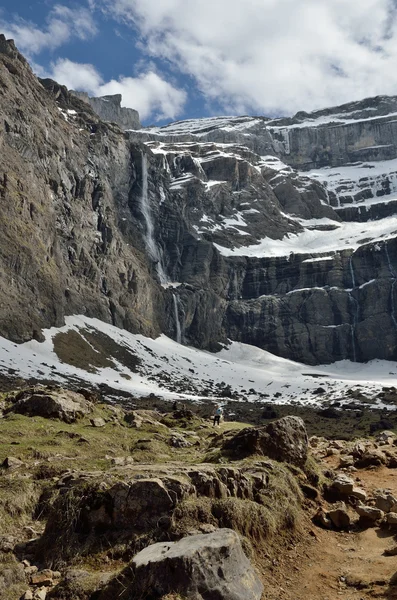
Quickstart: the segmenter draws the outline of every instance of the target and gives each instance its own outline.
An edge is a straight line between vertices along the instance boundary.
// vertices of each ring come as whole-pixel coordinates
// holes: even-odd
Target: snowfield
[[[73,383],[78,385],[91,384],[98,387],[103,383],[113,389],[117,398],[117,391],[129,393],[132,398],[146,396],[152,393],[169,400],[184,398],[200,402],[219,395],[220,383],[230,385],[233,391],[251,401],[286,403],[319,406],[327,399],[339,400],[342,406],[347,406],[353,401],[346,394],[348,389],[359,389],[363,394],[373,397],[385,386],[397,386],[397,363],[376,360],[363,364],[346,361],[319,367],[312,367],[277,357],[256,347],[234,342],[215,354],[182,345],[162,335],[155,339],[133,334],[100,321],[82,316],[66,317],[65,327],[44,330],[45,340],[42,344],[34,340],[18,345],[0,337],[0,372],[29,379],[49,380],[59,384],[67,385]],[[60,360],[54,349],[54,338],[59,334],[78,333],[84,341],[87,333],[106,335],[141,362],[133,371],[120,361],[109,355],[112,365],[105,368],[94,368],[89,363],[84,370]],[[379,408],[384,405],[377,399],[371,404]],[[324,394],[313,393],[320,387],[326,390]],[[85,341],[99,354],[90,340]]]

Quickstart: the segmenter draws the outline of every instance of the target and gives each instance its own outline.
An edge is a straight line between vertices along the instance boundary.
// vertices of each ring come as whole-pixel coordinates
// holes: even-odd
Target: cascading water
[[[385,252],[388,264],[389,271],[393,281],[390,292],[391,317],[394,325],[397,330],[397,320],[395,314],[394,288],[396,284],[397,279],[396,278],[396,273],[394,269],[389,255],[387,243],[385,243]]]
[[[353,360],[355,363],[357,359],[356,338],[356,327],[359,320],[359,304],[356,298],[349,291],[349,298],[354,307],[353,312],[353,323],[351,326],[352,349],[353,355]]]
[[[146,228],[145,241],[146,246],[149,256],[156,264],[156,268],[161,285],[167,283],[167,278],[162,263],[161,251],[155,240],[154,231],[154,225],[151,212],[148,188],[148,176],[147,159],[146,154],[142,153],[142,182],[141,205],[141,210],[145,223]]]
[[[355,288],[356,286],[355,276],[354,269],[352,261],[352,254],[349,259],[349,266],[351,277],[352,284],[352,288]]]
[[[175,317],[176,339],[177,343],[181,344],[182,342],[182,333],[180,320],[179,315],[179,301],[178,303],[179,298],[174,294],[173,293],[174,313]]]

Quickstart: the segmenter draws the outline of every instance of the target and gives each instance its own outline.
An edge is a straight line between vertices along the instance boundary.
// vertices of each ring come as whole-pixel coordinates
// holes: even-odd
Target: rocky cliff
[[[393,194],[397,188],[397,153],[393,142],[397,99],[382,97],[310,114],[299,113],[292,119],[269,120],[263,117],[222,117],[174,123],[164,127],[123,132],[117,125],[102,122],[88,104],[50,80],[38,81],[11,41],[0,39],[0,111],[2,115],[0,189],[2,237],[0,243],[0,334],[18,342],[40,335],[41,328],[61,324],[66,314],[85,314],[149,336],[164,332],[180,342],[211,349],[229,338],[255,344],[279,355],[312,364],[347,358],[360,361],[376,358],[396,359],[397,319],[395,312],[395,285],[397,278],[397,221]]]
[[[134,109],[123,107],[121,106],[122,96],[121,94],[108,95],[100,97],[90,97],[86,92],[71,91],[71,93],[83,101],[89,104],[96,114],[104,121],[117,123],[121,128],[126,130],[131,129],[140,129],[141,126],[138,112]]]

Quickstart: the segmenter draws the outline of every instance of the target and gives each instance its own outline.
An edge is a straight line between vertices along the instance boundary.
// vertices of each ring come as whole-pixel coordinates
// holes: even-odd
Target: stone
[[[159,596],[173,592],[195,600],[260,600],[263,589],[261,581],[243,552],[238,535],[230,529],[220,529],[212,533],[195,535],[184,538],[177,542],[162,542],[147,547],[134,557],[131,564],[134,572],[133,594],[145,596]]]
[[[23,595],[21,600],[33,600],[33,593],[29,588]]]
[[[302,419],[294,416],[287,416],[261,427],[243,429],[230,439],[225,441],[223,445],[223,449],[232,452],[237,455],[242,456],[254,454],[261,454],[278,461],[285,462],[299,466],[303,466],[306,462],[308,451],[308,439],[306,429]]]
[[[342,502],[328,511],[327,514],[328,517],[331,521],[335,528],[340,529],[348,529],[350,525],[350,517],[346,509],[346,505]]]
[[[380,509],[381,510],[386,513],[388,513],[392,511],[394,506],[397,504],[397,499],[393,496],[390,494],[378,494],[376,495],[375,496],[375,507]]]
[[[35,591],[33,598],[33,600],[46,600],[47,596],[47,589],[43,587],[43,588],[40,589]]]
[[[5,412],[11,412],[23,414],[30,416],[40,416],[46,418],[56,418],[68,423],[73,423],[78,419],[90,413],[92,409],[92,404],[85,399],[83,395],[69,390],[60,389],[38,388],[27,390],[22,392],[16,396],[15,403]]]
[[[373,449],[375,450],[367,450],[360,458],[355,461],[354,465],[358,468],[366,468],[372,466],[380,466],[386,464],[386,457],[384,453],[379,450]]]
[[[192,445],[183,435],[174,433],[171,437],[169,441],[169,443],[172,447],[179,448],[184,448],[191,447]]]
[[[94,418],[89,420],[92,426],[97,428],[104,427],[106,424],[105,420],[102,418]]]
[[[349,455],[345,455],[347,456],[341,456],[340,459],[339,464],[339,468],[343,468],[352,467],[354,464],[354,460],[353,456]]]
[[[365,501],[367,498],[367,493],[363,490],[362,489],[357,487],[353,487],[353,488],[349,495],[361,501]]]
[[[389,548],[387,548],[385,549],[384,554],[387,556],[396,556],[397,554],[397,545],[394,546]]]
[[[332,522],[328,514],[329,513],[326,513],[322,507],[320,507],[315,514],[312,519],[315,524],[327,529],[331,529],[332,525]]]
[[[331,484],[332,489],[344,495],[352,494],[351,493],[355,487],[353,479],[344,474],[338,474]]]
[[[12,552],[17,541],[15,537],[10,535],[1,535],[0,538],[0,552],[9,553],[7,552]]]
[[[396,437],[394,433],[391,431],[386,430],[381,432],[380,432],[375,436],[375,440],[378,442],[384,442],[388,444],[392,444],[395,437]]]
[[[397,512],[390,512],[385,515],[385,520],[387,524],[392,525],[396,525],[397,523]]]
[[[36,565],[33,565],[25,567],[25,573],[27,577],[31,577],[32,576],[38,572],[38,568]]]
[[[21,460],[15,457],[10,456],[5,458],[2,464],[2,467],[8,469],[12,471],[20,468],[25,465],[24,464]]]
[[[134,461],[133,457],[129,456],[125,457],[114,457],[110,458],[112,465],[117,466],[125,466],[130,465],[134,463]]]
[[[355,509],[358,515],[368,521],[375,522],[381,520],[384,516],[383,511],[377,508],[371,506],[367,506],[359,504]]]
[[[53,572],[50,570],[46,569],[46,570],[39,571],[34,574],[31,575],[30,580],[30,581],[32,585],[41,586],[48,586],[52,585],[53,581]],[[25,572],[26,574],[26,569]]]

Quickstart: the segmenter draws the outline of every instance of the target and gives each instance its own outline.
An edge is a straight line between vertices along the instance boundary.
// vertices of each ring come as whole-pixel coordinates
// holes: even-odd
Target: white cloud
[[[180,0],[102,0],[102,5],[115,17],[129,23],[139,30],[147,51],[151,56],[171,61],[176,68],[194,77],[199,88],[209,101],[216,101],[228,111],[240,112],[290,113],[300,109],[308,110],[373,95],[397,93],[397,29],[395,0],[362,0],[356,3],[343,0],[195,0],[190,2]]]
[[[69,88],[67,89],[83,90],[92,95],[96,95],[98,90],[103,82],[102,78],[93,65],[72,62],[68,59],[61,58],[51,65],[51,72],[46,74],[46,76],[50,77],[59,83]]]
[[[1,29],[8,38],[13,38],[19,50],[29,56],[35,55],[45,49],[54,49],[59,47],[74,37],[83,40],[89,39],[97,33],[97,29],[90,11],[84,8],[72,9],[58,3],[51,11],[46,20],[46,26],[42,29],[35,24],[18,17],[12,23],[0,22]]]
[[[151,70],[136,77],[121,77],[117,80],[105,82],[93,65],[76,63],[66,59],[60,59],[52,64],[51,72],[46,75],[71,89],[83,90],[94,96],[99,96],[115,94],[122,94],[122,105],[134,108],[138,111],[142,120],[151,119],[155,120],[168,119],[174,119],[182,110],[187,96],[184,90],[178,89]]]

